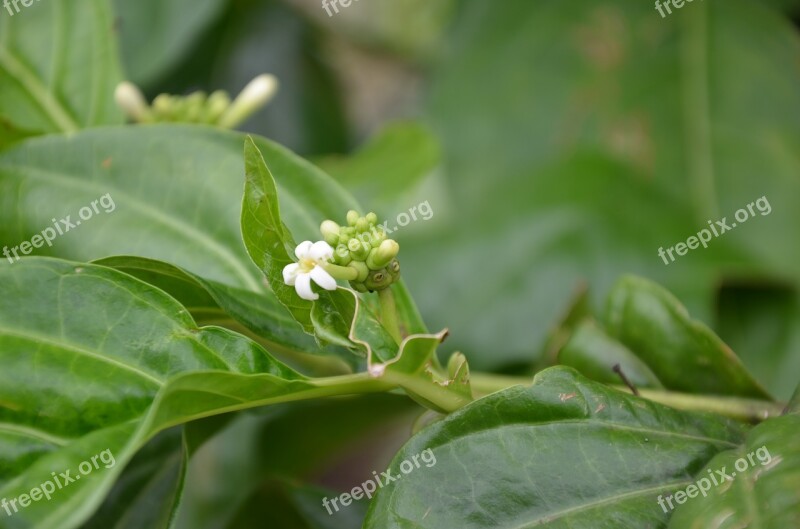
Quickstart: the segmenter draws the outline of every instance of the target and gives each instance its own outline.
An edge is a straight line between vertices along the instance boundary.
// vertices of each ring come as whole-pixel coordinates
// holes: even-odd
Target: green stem
[[[440,410],[449,413],[454,411],[472,402],[472,400],[462,396],[418,375],[408,375],[401,373],[388,370],[381,379],[412,392],[417,396],[432,404]]]
[[[783,404],[755,399],[689,394],[663,390],[645,389],[639,389],[640,397],[678,409],[690,411],[701,411],[715,413],[739,420],[750,422],[758,422],[780,415],[783,409]],[[480,396],[495,392],[516,385],[528,385],[532,383],[532,377],[518,377],[480,373],[471,373],[471,386],[476,396]],[[611,386],[626,393],[631,392],[626,386]]]
[[[338,280],[352,281],[357,279],[358,275],[358,271],[354,268],[345,266],[341,266],[331,263],[324,263],[322,266],[331,276]]]
[[[378,291],[381,310],[381,322],[398,344],[402,342],[402,337],[398,322],[397,311],[393,294],[390,288],[385,288]]]

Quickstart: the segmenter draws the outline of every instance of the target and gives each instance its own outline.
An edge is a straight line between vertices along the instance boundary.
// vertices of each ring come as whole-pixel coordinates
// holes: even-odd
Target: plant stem
[[[433,381],[425,379],[418,375],[408,375],[387,370],[382,380],[397,385],[412,392],[417,396],[434,405],[441,411],[449,413],[455,411],[473,401],[458,394],[438,385]]]
[[[399,345],[402,341],[402,336],[400,332],[394,296],[390,288],[385,288],[378,291],[381,310],[381,321],[383,325]]]
[[[663,390],[645,389],[638,389],[642,397],[680,410],[711,412],[739,420],[750,422],[758,422],[781,415],[783,404],[763,400],[720,396],[690,394]],[[471,373],[471,384],[476,396],[480,396],[495,392],[516,385],[528,385],[532,383],[532,377],[518,377],[480,373]],[[630,393],[629,388],[622,386],[610,386],[626,393]]]

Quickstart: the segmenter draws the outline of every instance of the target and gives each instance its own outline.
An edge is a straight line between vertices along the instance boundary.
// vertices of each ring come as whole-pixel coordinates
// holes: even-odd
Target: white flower
[[[235,99],[224,114],[220,117],[219,126],[226,128],[233,128],[240,124],[262,107],[273,98],[278,89],[278,81],[275,76],[267,74],[262,74],[253,79],[242,91]]]
[[[299,262],[287,265],[283,270],[283,276],[285,284],[294,286],[299,296],[307,300],[317,300],[319,296],[311,290],[311,280],[321,287],[327,290],[335,290],[337,287],[336,280],[321,266],[333,258],[333,249],[328,243],[321,241],[314,243],[310,241],[304,241],[297,246],[295,252]]]

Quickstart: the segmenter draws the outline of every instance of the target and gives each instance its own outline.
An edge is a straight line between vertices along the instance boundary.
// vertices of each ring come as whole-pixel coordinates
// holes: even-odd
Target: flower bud
[[[349,226],[355,227],[358,220],[359,220],[360,216],[357,211],[353,210],[350,210],[347,212],[346,219]]]
[[[329,244],[335,248],[338,244],[340,239],[339,234],[340,226],[335,222],[331,220],[326,220],[321,223],[320,230],[322,234],[324,240]]]
[[[348,246],[351,255],[354,260],[361,261],[363,262],[367,257],[371,248],[368,244],[364,242],[357,238],[349,239]]]
[[[277,91],[278,87],[278,81],[274,76],[266,74],[262,74],[252,80],[241,92],[220,118],[218,125],[224,128],[233,128],[241,123],[266,104],[274,95]]]
[[[368,276],[370,271],[366,264],[360,261],[351,261],[347,266],[355,269],[358,273],[357,278],[350,284],[357,283],[362,283]]]
[[[456,352],[451,355],[448,361],[447,367],[450,380],[455,379],[461,369],[467,361],[467,360],[464,354],[460,352]]]
[[[152,101],[152,108],[156,115],[157,120],[162,121],[168,120],[172,114],[172,109],[173,105],[172,98],[167,94],[160,94]]]
[[[336,248],[334,252],[334,262],[340,266],[344,266],[351,262],[352,258],[349,250],[347,245],[340,243]]]
[[[185,121],[195,123],[199,122],[203,119],[204,108],[206,100],[206,94],[200,90],[191,94],[184,99],[184,102],[186,110]]]
[[[377,214],[373,213],[375,212],[370,212],[365,217],[367,221],[370,225],[374,225],[377,224],[378,220]]]
[[[216,124],[227,109],[231,103],[230,97],[225,91],[217,90],[210,95],[206,101],[205,116],[205,123],[212,124]]]
[[[357,220],[357,221],[355,226],[358,233],[364,233],[368,231],[369,229],[369,224],[366,219],[367,218],[361,217]]]
[[[374,271],[385,267],[399,254],[399,244],[395,241],[391,239],[387,239],[381,243],[379,247],[372,250],[367,257],[367,266]]]
[[[122,82],[117,87],[115,91],[115,99],[118,105],[134,122],[145,122],[153,120],[150,109],[143,95],[137,86],[129,82]]]

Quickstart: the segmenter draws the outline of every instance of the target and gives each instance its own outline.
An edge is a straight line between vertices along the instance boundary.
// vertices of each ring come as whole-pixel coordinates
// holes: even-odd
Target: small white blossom
[[[335,290],[337,287],[336,280],[321,266],[333,258],[333,248],[327,243],[323,241],[314,242],[304,241],[297,246],[295,252],[298,262],[287,265],[283,270],[283,276],[285,284],[295,287],[297,293],[301,298],[313,301],[319,298],[318,294],[314,293],[311,287],[311,280],[321,287],[327,290]]]

